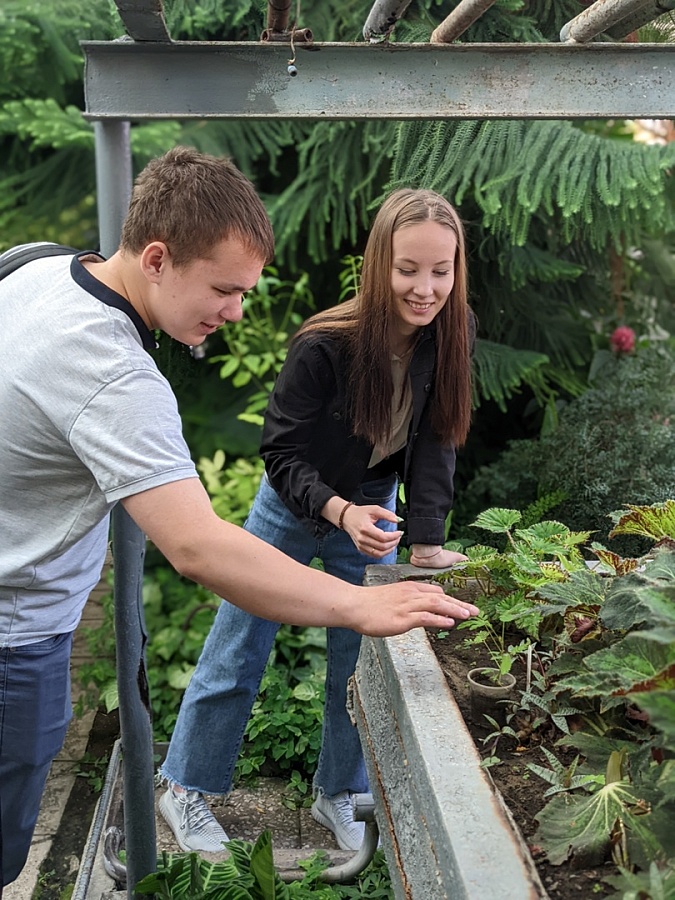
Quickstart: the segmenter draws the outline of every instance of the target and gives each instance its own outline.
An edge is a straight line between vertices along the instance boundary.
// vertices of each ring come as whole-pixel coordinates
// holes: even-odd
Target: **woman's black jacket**
[[[263,430],[261,449],[270,483],[289,510],[306,523],[318,538],[334,527],[321,516],[321,509],[336,494],[348,500],[367,477],[367,467],[373,448],[365,439],[353,436],[347,409],[346,354],[338,338],[315,332],[302,335],[293,341],[270,398]],[[410,543],[442,544],[446,541],[445,520],[452,505],[455,448],[442,445],[430,422],[430,407],[434,388],[435,346],[433,324],[422,331],[410,362],[413,414],[406,448],[399,454],[403,461],[398,473],[404,484],[407,510],[407,534]]]

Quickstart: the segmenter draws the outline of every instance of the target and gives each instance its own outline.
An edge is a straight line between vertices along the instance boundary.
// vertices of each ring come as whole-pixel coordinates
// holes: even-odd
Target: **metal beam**
[[[585,46],[553,44],[317,44],[297,47],[298,78],[288,78],[288,46],[269,43],[227,43],[177,42],[170,44],[133,44],[129,42],[84,42],[86,116],[91,119],[246,118],[350,119],[581,118],[672,118],[675,114],[675,46],[666,44],[590,44]]]

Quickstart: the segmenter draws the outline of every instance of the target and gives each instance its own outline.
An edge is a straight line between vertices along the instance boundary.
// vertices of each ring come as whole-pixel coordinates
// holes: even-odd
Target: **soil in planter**
[[[428,631],[431,646],[445,675],[482,759],[498,757],[499,761],[489,766],[486,770],[503,797],[531,852],[542,880],[551,900],[576,900],[607,896],[613,892],[601,883],[602,878],[616,871],[613,865],[590,869],[579,869],[568,863],[560,866],[551,866],[533,840],[538,825],[534,817],[545,804],[543,795],[549,785],[527,769],[527,762],[546,765],[546,760],[538,750],[543,741],[562,761],[571,762],[574,755],[553,744],[559,734],[542,735],[522,733],[517,748],[513,739],[501,736],[495,748],[494,740],[484,744],[484,740],[493,730],[486,721],[484,728],[471,720],[469,693],[466,674],[473,667],[490,665],[489,657],[482,646],[468,647],[461,646],[470,633],[466,631],[440,632],[446,636],[440,637],[434,631]],[[515,666],[513,672],[517,681],[516,692],[524,689],[524,673]]]

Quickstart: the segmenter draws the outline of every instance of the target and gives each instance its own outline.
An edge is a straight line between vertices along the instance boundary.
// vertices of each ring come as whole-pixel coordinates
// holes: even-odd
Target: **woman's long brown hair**
[[[344,337],[349,352],[349,377],[348,394],[354,433],[365,438],[373,445],[386,439],[390,433],[393,389],[389,327],[393,304],[391,283],[393,255],[392,244],[393,234],[401,228],[431,220],[450,228],[457,238],[453,288],[447,302],[434,319],[436,338],[435,386],[431,413],[433,426],[445,444],[464,445],[469,429],[472,405],[470,344],[465,241],[463,226],[456,211],[446,199],[432,191],[417,189],[400,189],[393,192],[384,202],[373,221],[364,254],[359,291],[355,297],[337,306],[314,315],[299,329],[295,337],[311,332],[321,332]]]

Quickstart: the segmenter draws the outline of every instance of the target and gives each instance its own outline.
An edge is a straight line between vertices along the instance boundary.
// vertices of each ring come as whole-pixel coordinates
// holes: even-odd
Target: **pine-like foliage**
[[[582,239],[599,251],[611,243],[618,250],[639,240],[645,228],[655,233],[672,230],[675,226],[675,211],[667,199],[663,184],[675,163],[675,144],[645,146],[632,141],[607,139],[564,121],[416,121],[399,124],[389,189],[401,185],[424,185],[452,198],[459,206],[469,198],[479,207],[485,228],[521,247],[527,242],[538,215],[551,219],[563,244]]]
[[[477,340],[474,353],[474,405],[479,406],[481,399],[494,400],[502,411],[506,411],[506,400],[518,392],[523,384],[530,386],[543,402],[545,398],[546,382],[541,369],[549,362],[545,355],[526,350],[516,350],[511,347],[486,340]]]
[[[385,192],[400,183],[432,187],[456,202],[467,227],[471,297],[486,347],[476,366],[479,395],[505,405],[519,384],[528,386],[541,403],[559,388],[576,393],[599,333],[623,318],[652,335],[662,334],[668,271],[672,266],[674,144],[653,147],[633,142],[622,124],[545,121],[321,121],[150,122],[131,126],[135,169],[177,143],[189,143],[207,152],[228,154],[254,181],[269,207],[277,238],[277,263],[284,268],[309,268],[320,306],[338,301],[337,259],[362,251],[368,225]],[[22,240],[49,239],[88,246],[96,245],[94,140],[92,124],[82,118],[82,39],[115,39],[124,32],[113,0],[96,0],[84,6],[76,0],[5,0],[0,9],[0,249]],[[256,41],[266,24],[267,4],[259,0],[165,0],[164,11],[171,36],[178,40]],[[563,24],[584,8],[580,0],[498,0],[459,38],[461,42],[556,41]],[[358,41],[373,0],[301,4],[299,26],[311,28],[317,41]],[[455,5],[444,0],[421,0],[407,9],[391,40],[424,42]],[[623,284],[616,287],[617,258],[623,268]],[[662,28],[658,35],[672,40],[671,30]]]
[[[316,124],[297,146],[297,176],[268,204],[280,250],[294,260],[299,246],[304,246],[313,262],[320,262],[340,248],[345,239],[352,248],[356,245],[359,233],[368,225],[369,207],[386,174],[392,151],[389,130],[380,122],[364,122],[341,121]],[[332,185],[336,188],[328,191],[325,185]]]

